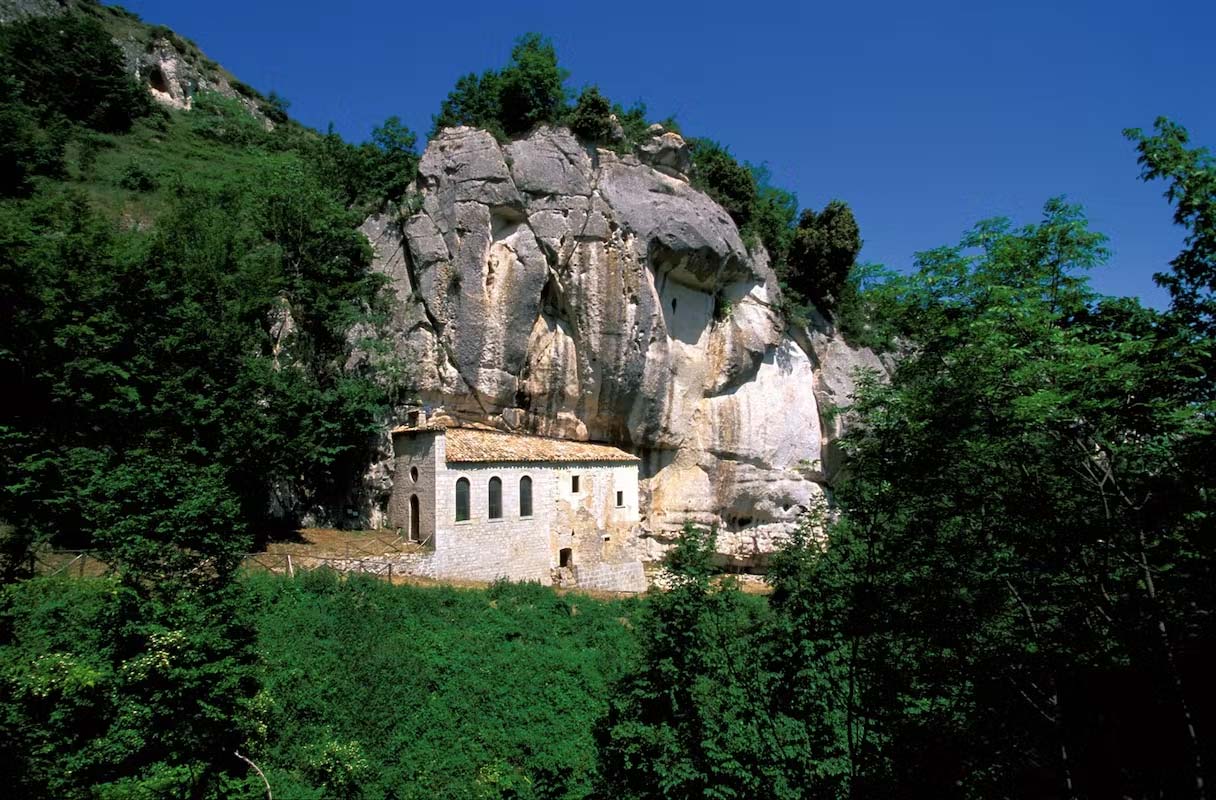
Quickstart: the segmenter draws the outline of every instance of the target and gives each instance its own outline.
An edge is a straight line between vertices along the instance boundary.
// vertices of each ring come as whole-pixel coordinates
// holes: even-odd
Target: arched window
[[[488,515],[489,519],[502,519],[502,483],[500,478],[496,477],[492,477],[489,481],[488,488]]]
[[[525,476],[520,479],[519,488],[519,513],[520,517],[531,517],[533,513],[532,504],[532,480],[529,476]]]
[[[456,504],[455,517],[456,521],[467,521],[470,517],[470,484],[467,478],[461,477],[456,483]]]
[[[421,541],[420,530],[420,507],[419,500],[417,495],[411,495],[409,502],[409,518],[408,541]]]

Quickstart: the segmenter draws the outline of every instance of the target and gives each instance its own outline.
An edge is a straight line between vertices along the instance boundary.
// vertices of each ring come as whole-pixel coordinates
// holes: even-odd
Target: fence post
[[[290,577],[294,578],[294,571],[292,561],[291,554],[287,554],[287,570]]]
[[[389,562],[388,567],[388,581],[392,586],[393,578],[393,567],[392,562]]]

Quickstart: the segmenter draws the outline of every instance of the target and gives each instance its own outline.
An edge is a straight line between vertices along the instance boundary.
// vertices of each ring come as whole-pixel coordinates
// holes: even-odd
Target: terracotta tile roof
[[[586,462],[590,461],[631,462],[640,460],[635,456],[609,445],[462,427],[446,428],[446,461],[451,462]],[[397,428],[393,433],[414,431],[420,428]]]

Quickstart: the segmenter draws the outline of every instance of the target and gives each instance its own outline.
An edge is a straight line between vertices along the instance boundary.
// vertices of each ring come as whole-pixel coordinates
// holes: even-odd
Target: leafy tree
[[[455,87],[441,105],[440,112],[433,117],[432,137],[444,127],[462,125],[476,126],[490,131],[501,138],[518,135],[543,122],[558,122],[567,110],[567,96],[564,84],[569,72],[559,67],[555,49],[549,40],[536,33],[527,33],[517,41],[512,51],[510,63],[500,71],[487,70],[480,76],[471,73],[459,79]]]
[[[500,99],[503,129],[509,135],[525,132],[539,123],[557,121],[566,109],[567,97],[564,84],[569,72],[559,67],[556,51],[550,40],[536,33],[527,33],[519,39],[512,51],[510,64],[500,74]]]
[[[838,303],[862,244],[859,228],[849,206],[841,200],[832,200],[818,213],[810,209],[804,210],[790,240],[784,276],[792,289],[811,301],[823,312],[830,313]]]
[[[1174,221],[1187,229],[1186,247],[1171,263],[1171,270],[1154,275],[1157,282],[1169,290],[1174,312],[1200,335],[1210,338],[1216,334],[1216,158],[1204,147],[1188,148],[1189,134],[1185,128],[1165,118],[1159,118],[1154,125],[1154,135],[1149,136],[1139,129],[1127,129],[1124,134],[1136,143],[1144,181],[1163,179],[1170,183],[1164,195],[1175,207]]]
[[[14,76],[0,72],[0,193],[7,196],[24,196],[32,192],[34,176],[62,177],[65,145],[68,133],[66,124],[59,122],[45,123],[34,110],[19,99],[20,87]]]
[[[500,138],[505,138],[506,134],[501,123],[501,80],[499,74],[492,70],[488,70],[480,76],[470,73],[458,79],[456,85],[442,103],[439,113],[432,117],[431,139],[443,128],[465,125],[479,127],[490,131]]]
[[[32,17],[0,27],[0,74],[19,77],[18,98],[47,119],[59,116],[101,131],[128,131],[133,120],[150,112],[151,102],[146,91],[127,74],[121,52],[98,21],[84,14],[70,13],[51,17]]]
[[[765,704],[765,672],[752,647],[750,634],[759,624],[759,612],[736,587],[711,581],[714,534],[688,526],[667,561],[674,585],[653,598],[638,629],[643,651],[642,666],[619,685],[598,734],[603,772],[612,796],[632,798],[751,797],[799,797],[799,793],[779,768],[780,735]]]
[[[693,159],[693,185],[707,193],[726,210],[740,228],[746,227],[753,217],[757,195],[756,180],[751,170],[739,163],[726,148],[716,142],[706,139],[690,139],[689,144]]]
[[[370,150],[367,155],[372,164],[371,173],[372,193],[390,202],[400,202],[415,178],[419,159],[416,152],[416,135],[395,116],[391,116],[373,130]]]
[[[611,117],[613,110],[610,101],[602,95],[597,86],[591,86],[581,91],[570,117],[570,128],[578,136],[587,141],[595,143],[610,141],[614,135]]]
[[[1211,545],[1197,521],[1208,515],[1211,472],[1192,455],[1211,444],[1211,421],[1189,376],[1197,351],[1167,319],[1127,301],[1098,301],[1080,274],[1104,258],[1101,236],[1089,231],[1078,209],[1052,200],[1040,224],[1016,230],[1002,219],[979,224],[960,245],[920,254],[918,274],[886,284],[899,333],[917,345],[902,359],[890,384],[865,383],[854,410],[864,422],[846,440],[851,475],[836,493],[846,516],[828,541],[833,569],[852,578],[848,644],[852,673],[861,676],[848,712],[865,736],[851,748],[854,780],[872,791],[950,796],[1122,794],[1144,796],[1194,794],[1208,746],[1193,733],[1193,689],[1185,681],[1178,650],[1211,634],[1190,609],[1211,607]],[[1134,719],[1152,733],[1103,743],[1089,735],[1098,718],[1123,729]],[[1155,748],[1151,739],[1169,739],[1172,757]],[[1090,691],[1099,681],[1120,691]]]

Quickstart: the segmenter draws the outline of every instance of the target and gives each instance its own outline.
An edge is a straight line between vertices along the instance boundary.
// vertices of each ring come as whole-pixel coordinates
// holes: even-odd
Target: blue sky
[[[379,2],[126,0],[125,7],[190,38],[247,83],[288,97],[293,117],[320,129],[332,122],[347,139],[365,140],[373,126],[394,113],[423,137],[440,102],[461,74],[504,64],[516,36],[534,29],[552,38],[574,89],[593,82],[618,103],[643,99],[655,119],[675,114],[687,134],[709,136],[727,144],[739,159],[768,164],[774,183],[796,192],[802,206],[819,207],[835,196],[851,203],[866,239],[862,259],[907,269],[916,251],[954,242],[977,219],[999,215],[1032,222],[1047,198],[1061,193],[1086,207],[1093,228],[1110,235],[1113,259],[1093,276],[1101,292],[1137,295],[1158,306],[1166,299],[1150,278],[1180,250],[1182,238],[1157,185],[1139,183],[1134,148],[1120,135],[1123,127],[1148,127],[1161,114],[1187,125],[1196,143],[1216,147],[1216,3],[1187,0],[1166,3],[1054,2],[715,3],[611,2]]]

